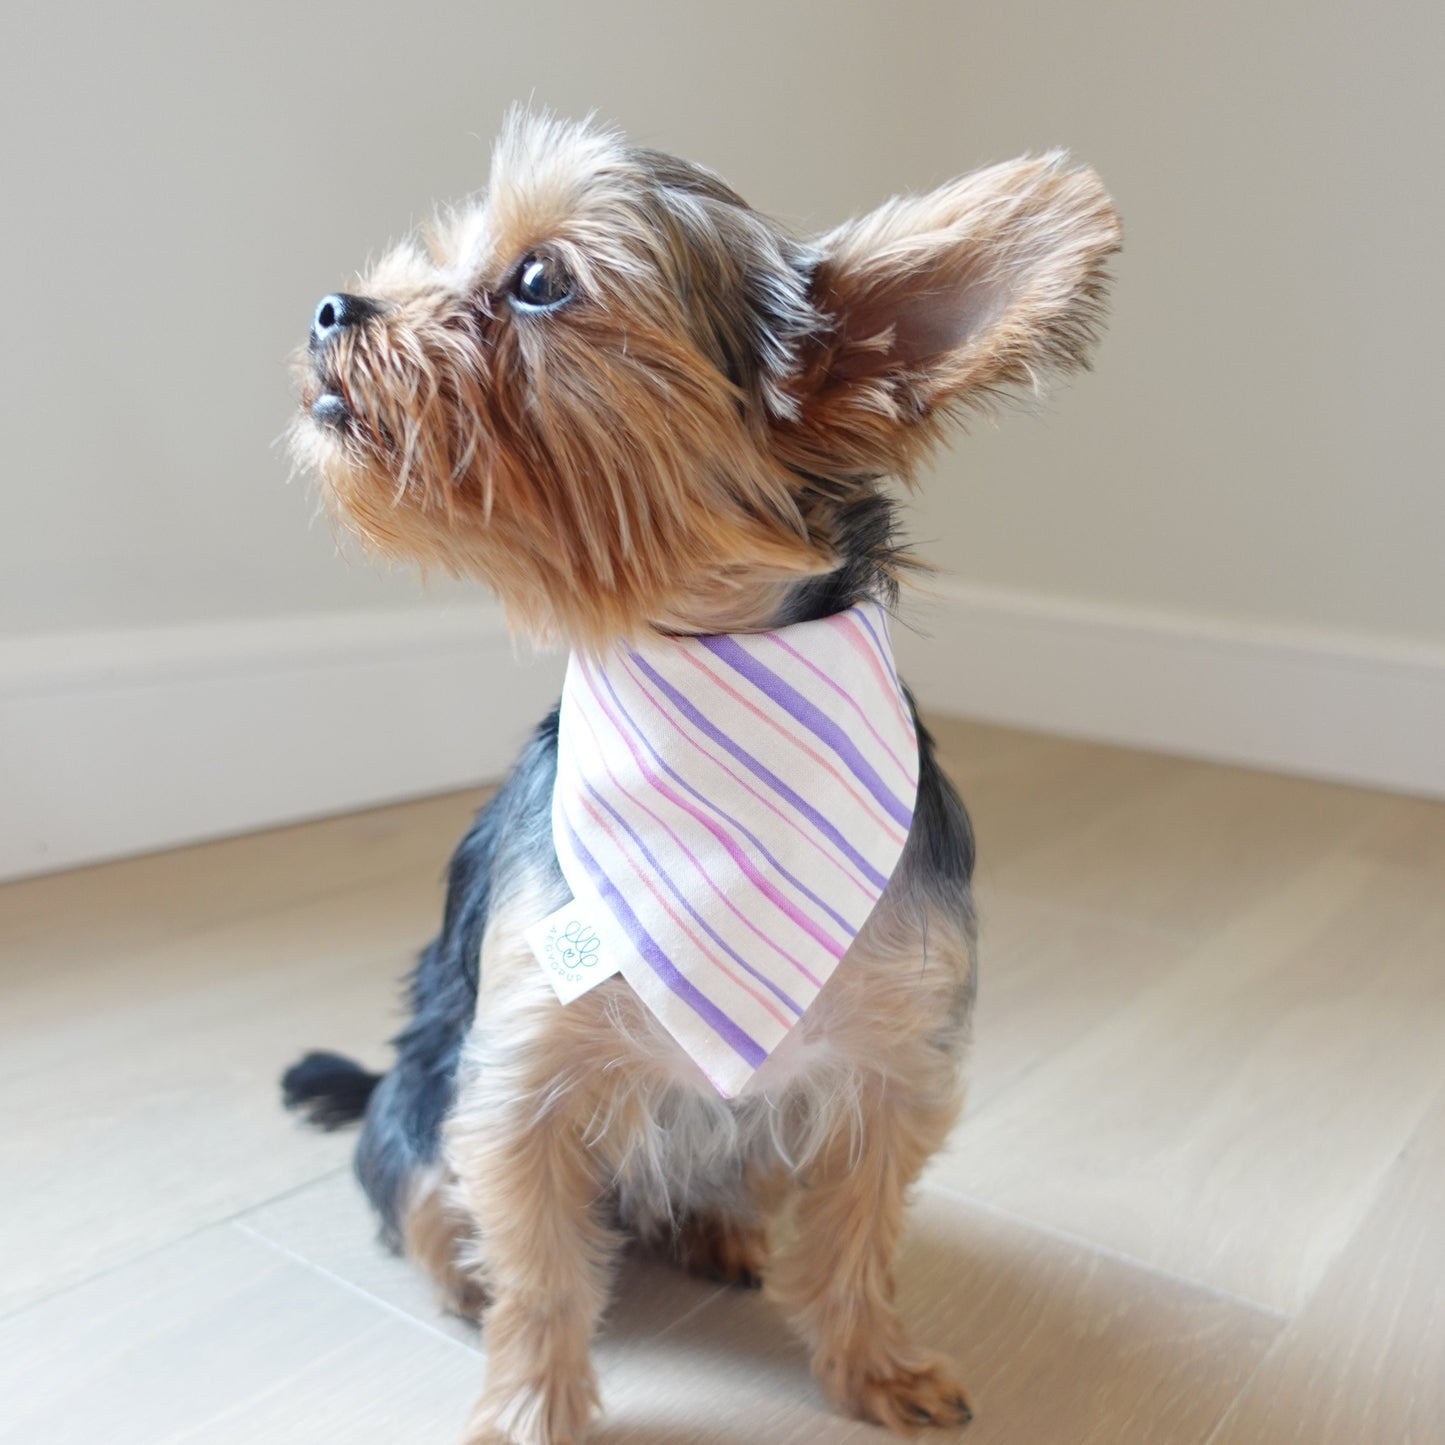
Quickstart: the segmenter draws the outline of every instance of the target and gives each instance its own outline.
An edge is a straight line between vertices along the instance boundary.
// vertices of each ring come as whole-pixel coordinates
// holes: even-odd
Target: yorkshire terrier
[[[565,1445],[582,1437],[601,1406],[589,1353],[624,1238],[642,1238],[712,1278],[765,1286],[807,1343],[815,1373],[835,1407],[902,1432],[967,1422],[971,1409],[948,1363],[914,1346],[896,1308],[893,1269],[907,1192],[958,1116],[975,971],[972,827],[893,668],[886,621],[910,559],[897,538],[891,483],[909,481],[951,417],[1085,364],[1098,330],[1119,221],[1099,179],[1058,152],[991,167],[804,240],[757,213],[712,172],[587,124],[515,112],[499,138],[486,196],[385,257],[355,293],[324,297],[310,330],[293,451],[319,474],[329,507],[375,552],[480,578],[498,594],[516,630],[572,649],[563,703],[540,726],[452,858],[443,926],[410,977],[412,1015],[384,1077],[330,1054],[309,1055],[285,1076],[286,1100],[326,1126],[364,1117],[356,1170],[389,1241],[431,1272],[452,1309],[485,1318],[486,1382],[467,1434],[470,1445]]]

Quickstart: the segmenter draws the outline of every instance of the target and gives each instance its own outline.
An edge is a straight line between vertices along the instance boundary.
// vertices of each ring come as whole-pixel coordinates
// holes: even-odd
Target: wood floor
[[[1445,805],[945,721],[939,739],[978,823],[984,936],[972,1100],[964,1122],[920,1188],[899,1275],[918,1336],[958,1357],[978,1410],[969,1445],[1441,1445],[1445,1440]],[[434,1312],[425,1284],[381,1250],[348,1171],[349,1138],[304,1132],[276,1104],[277,1072],[305,1046],[332,1045],[380,1064],[398,1016],[396,978],[439,916],[439,868],[478,799],[466,794],[8,886],[0,903],[0,1445],[448,1445],[484,1373],[477,1333]],[[802,1358],[766,1302],[634,1261],[598,1350],[608,1415],[600,1442],[802,1445],[887,1438],[825,1412]]]

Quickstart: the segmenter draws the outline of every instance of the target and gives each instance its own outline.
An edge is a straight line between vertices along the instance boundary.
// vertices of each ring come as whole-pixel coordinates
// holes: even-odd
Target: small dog
[[[815,240],[798,240],[748,206],[712,172],[587,125],[517,111],[499,139],[486,198],[384,258],[358,292],[322,300],[304,360],[294,454],[319,473],[330,508],[376,552],[481,578],[497,592],[517,630],[573,649],[563,708],[543,722],[452,858],[444,924],[411,976],[412,1016],[384,1078],[329,1054],[310,1055],[286,1074],[285,1098],[328,1126],[365,1116],[356,1169],[389,1240],[433,1273],[452,1309],[485,1316],[488,1376],[467,1440],[552,1445],[579,1440],[601,1407],[589,1352],[624,1236],[650,1240],[705,1276],[767,1288],[800,1332],[835,1406],[898,1431],[967,1422],[970,1408],[947,1363],[914,1347],[895,1307],[892,1265],[907,1191],[956,1120],[974,979],[973,838],[967,816],[892,670],[884,617],[907,565],[886,483],[909,479],[952,415],[1082,365],[1097,334],[1119,221],[1097,177],[1056,153],[984,169],[921,197],[898,199]],[[621,969],[564,1004],[546,970],[537,927],[572,906],[587,916],[550,935],[574,981],[605,951]],[[627,700],[657,716],[626,731]]]

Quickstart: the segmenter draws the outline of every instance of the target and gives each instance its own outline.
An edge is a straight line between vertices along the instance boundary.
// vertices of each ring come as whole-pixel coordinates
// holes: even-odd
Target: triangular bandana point
[[[872,911],[903,853],[919,781],[916,725],[894,668],[886,612],[871,601],[840,614],[763,633],[654,639],[595,658],[571,657],[563,693],[553,817],[554,841],[564,876],[608,958],[724,1096],[735,1094],[802,1017]]]

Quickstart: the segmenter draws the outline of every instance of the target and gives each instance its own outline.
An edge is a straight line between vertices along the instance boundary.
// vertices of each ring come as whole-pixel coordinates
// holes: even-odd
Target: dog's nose
[[[319,346],[348,327],[357,323],[374,310],[374,306],[363,298],[343,293],[333,293],[322,298],[315,311],[310,332],[311,343],[314,348]]]

